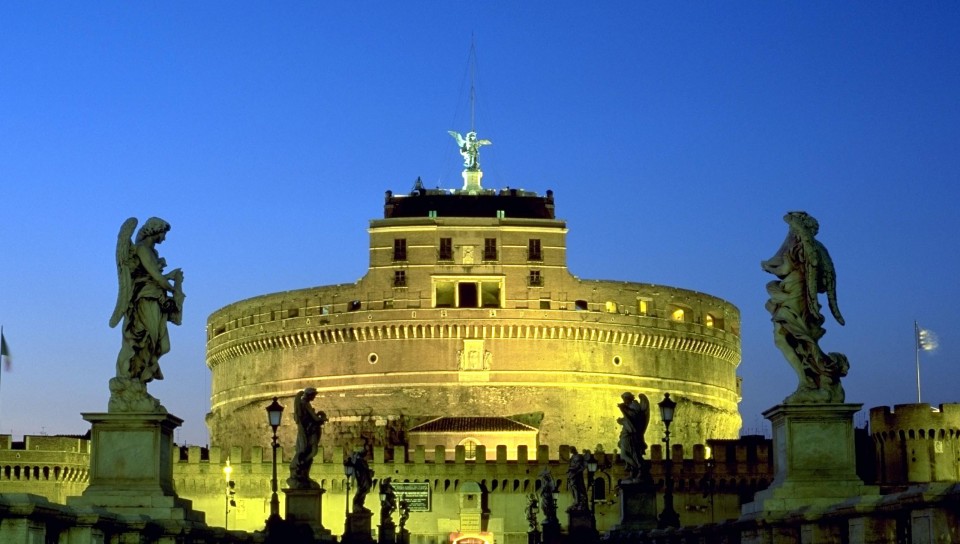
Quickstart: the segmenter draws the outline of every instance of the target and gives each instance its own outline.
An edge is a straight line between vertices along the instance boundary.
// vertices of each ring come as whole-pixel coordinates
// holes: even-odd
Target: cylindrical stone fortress
[[[404,445],[409,428],[438,417],[505,417],[539,429],[538,443],[593,448],[600,443],[607,452],[617,447],[620,393],[645,393],[653,404],[647,443],[658,443],[663,431],[655,404],[668,392],[679,404],[672,430],[677,443],[701,444],[711,438],[737,438],[740,426],[738,365],[740,361],[739,310],[725,300],[689,290],[634,282],[581,280],[569,273],[566,264],[566,223],[555,218],[553,192],[544,197],[526,191],[428,191],[418,185],[409,196],[386,195],[384,219],[370,221],[370,266],[367,274],[355,284],[332,285],[265,295],[237,302],[212,313],[208,321],[207,364],[212,373],[212,407],[208,419],[212,444],[220,447],[264,445],[269,433],[263,408],[277,395],[288,407],[295,392],[309,386],[320,391],[314,405],[328,414],[322,445]],[[289,422],[280,430],[283,443],[292,443],[296,428]]]

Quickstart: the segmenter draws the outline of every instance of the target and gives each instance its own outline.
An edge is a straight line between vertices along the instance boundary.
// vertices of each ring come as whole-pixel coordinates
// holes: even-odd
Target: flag
[[[919,350],[926,351],[935,351],[939,345],[939,342],[937,336],[932,330],[919,328],[917,330],[917,345]]]
[[[12,366],[12,358],[7,343],[3,334],[2,330],[0,330],[0,359],[2,359],[4,368],[5,370],[10,371]]]

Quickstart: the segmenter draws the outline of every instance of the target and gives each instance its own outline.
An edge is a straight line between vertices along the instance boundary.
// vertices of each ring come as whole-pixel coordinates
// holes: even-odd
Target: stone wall
[[[870,423],[876,451],[878,483],[883,486],[900,486],[917,483],[960,480],[960,404],[941,404],[937,410],[928,404],[905,404],[896,406],[892,409],[888,407],[875,407],[870,410]]]
[[[322,443],[329,447],[366,442],[386,446],[401,445],[403,429],[440,415],[512,416],[540,412],[540,443],[578,443],[615,447],[618,396],[624,391],[643,392],[656,403],[667,390],[689,417],[671,429],[679,441],[690,443],[737,436],[741,423],[738,407],[740,386],[735,370],[740,360],[738,312],[732,305],[707,295],[664,286],[571,279],[571,284],[541,295],[543,300],[508,300],[508,307],[484,309],[420,307],[425,295],[416,295],[418,303],[412,308],[398,297],[385,310],[383,298],[366,298],[364,286],[332,286],[259,297],[228,306],[210,317],[207,363],[212,373],[211,414],[207,417],[213,444],[223,447],[261,445],[266,425],[263,409],[275,395],[286,405],[299,388],[314,387],[320,391],[315,406],[332,417]],[[466,369],[463,354],[473,349],[482,353],[480,366]],[[683,321],[671,318],[677,308],[684,308]],[[651,424],[650,440],[663,430]],[[705,324],[707,315],[715,315],[712,327]],[[281,438],[292,443],[293,434]]]

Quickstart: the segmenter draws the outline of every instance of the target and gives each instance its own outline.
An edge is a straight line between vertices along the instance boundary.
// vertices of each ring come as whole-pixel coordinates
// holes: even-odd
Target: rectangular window
[[[402,238],[398,238],[394,240],[394,244],[393,261],[407,261],[407,254],[406,239]]]
[[[541,239],[530,239],[528,247],[528,260],[533,261],[542,261],[541,243]]]
[[[493,261],[497,260],[497,242],[495,238],[486,238],[484,246],[484,255],[483,259],[489,261]]]
[[[440,238],[439,243],[439,250],[438,259],[444,261],[449,261],[453,260],[453,253],[452,238]]]
[[[543,281],[540,270],[531,270],[529,274],[529,286],[542,286],[542,281]]]
[[[395,271],[394,282],[394,287],[406,287],[407,283],[406,282],[406,278],[405,271],[401,270]]]
[[[549,310],[551,306],[550,301],[550,299],[541,299],[540,302],[540,309],[545,310]]]

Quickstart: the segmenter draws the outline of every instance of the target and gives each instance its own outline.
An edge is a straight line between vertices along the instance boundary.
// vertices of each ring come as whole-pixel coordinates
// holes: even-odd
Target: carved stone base
[[[343,536],[343,542],[348,543],[373,543],[371,528],[372,528],[371,519],[373,514],[369,511],[360,511],[347,514],[345,533]]]
[[[92,423],[90,484],[80,497],[67,497],[67,505],[80,508],[102,508],[118,514],[144,516],[157,520],[204,522],[204,513],[192,510],[192,502],[179,498],[174,489],[172,476],[174,457],[173,430],[182,424],[182,420],[166,413],[83,413],[84,419]]]
[[[759,515],[765,512],[784,512],[804,508],[827,506],[852,497],[878,495],[879,488],[865,485],[856,474],[853,416],[863,404],[780,404],[762,414],[772,422],[775,478],[770,487],[756,494],[753,502],[743,505],[742,510],[743,515]]]
[[[593,542],[596,538],[597,534],[594,525],[593,517],[589,509],[582,508],[582,509],[567,509],[568,519],[567,531],[571,542],[584,543]]]
[[[550,521],[542,523],[542,544],[560,544],[562,540],[561,528],[559,522],[553,521]]]
[[[333,541],[331,531],[325,528],[322,523],[322,496],[326,491],[322,489],[282,489],[285,496],[285,520],[289,523],[309,526],[316,540],[323,541]]]
[[[393,522],[389,522],[385,523],[381,523],[378,527],[378,544],[396,544],[397,541],[396,526]]]
[[[643,531],[655,529],[657,525],[656,493],[652,482],[620,482],[620,522],[613,531]]]

